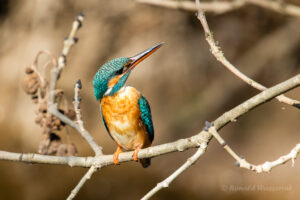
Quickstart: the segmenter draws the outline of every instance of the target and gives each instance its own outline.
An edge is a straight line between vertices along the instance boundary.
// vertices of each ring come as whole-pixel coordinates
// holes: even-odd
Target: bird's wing
[[[154,131],[152,119],[150,107],[148,102],[145,97],[141,96],[138,102],[139,103],[139,107],[141,112],[141,118],[143,122],[144,125],[146,126],[147,132],[149,136],[151,142],[153,141],[154,137]]]

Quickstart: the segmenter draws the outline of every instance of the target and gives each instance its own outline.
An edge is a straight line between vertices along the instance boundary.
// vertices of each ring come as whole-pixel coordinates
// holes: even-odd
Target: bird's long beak
[[[129,67],[128,70],[131,70],[138,64],[153,53],[161,47],[164,43],[162,43],[164,42],[160,43],[140,53],[132,57],[129,58],[133,61],[132,62]]]

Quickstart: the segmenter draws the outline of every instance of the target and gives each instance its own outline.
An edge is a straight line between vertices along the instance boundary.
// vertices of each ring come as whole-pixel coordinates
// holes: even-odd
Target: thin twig
[[[50,64],[51,63],[53,67],[56,67],[57,64],[55,56],[50,52],[47,50],[40,50],[37,54],[32,65],[32,68],[38,76],[40,81],[40,88],[41,90],[38,95],[40,96],[39,100],[41,100],[45,98],[46,89],[48,82],[47,84],[47,80],[45,76],[46,72],[45,73],[47,65],[48,67],[48,63]],[[38,68],[38,63],[39,59],[42,54],[48,55],[50,59],[42,68]]]
[[[75,113],[76,113],[77,123],[80,129],[80,133],[83,138],[87,141],[94,151],[96,155],[94,156],[97,157],[103,155],[102,148],[96,143],[91,135],[85,130],[82,119],[81,118],[80,106],[81,98],[79,97],[79,93],[82,87],[82,84],[80,80],[78,80],[75,85],[74,88],[74,99],[73,101]],[[72,200],[77,194],[82,187],[88,179],[90,179],[93,173],[97,171],[97,168],[99,169],[101,165],[98,165],[98,168],[94,163],[87,172],[78,183],[74,189],[71,192],[67,199],[68,200]]]
[[[203,2],[201,5],[201,9],[207,12],[213,12],[219,14],[221,14],[241,7],[246,3],[242,0],[234,0],[230,2],[219,1],[207,2]],[[135,0],[139,3],[149,4],[152,5],[164,7],[174,9],[184,10],[191,11],[196,11],[196,7],[194,3],[190,1],[184,1],[164,0]]]
[[[64,39],[64,43],[61,55],[58,59],[57,66],[57,68],[51,70],[51,77],[49,90],[48,107],[56,107],[55,103],[54,102],[55,94],[55,90],[57,81],[59,78],[63,68],[65,67],[67,63],[66,58],[71,48],[78,40],[75,36],[78,30],[82,25],[82,23],[84,19],[84,15],[81,13],[76,16],[76,17],[73,23],[72,28],[70,32],[68,37]]]
[[[102,155],[102,148],[96,144],[90,133],[86,130],[84,128],[82,124],[78,124],[73,121],[63,114],[57,110],[57,105],[54,101],[55,97],[55,94],[56,84],[59,78],[63,68],[66,66],[66,58],[71,48],[78,40],[75,36],[78,30],[82,25],[83,19],[84,19],[84,15],[80,13],[81,14],[78,14],[73,23],[72,28],[67,38],[65,38],[61,56],[58,59],[57,66],[58,67],[51,70],[51,77],[49,90],[48,103],[49,112],[64,122],[78,131],[84,138],[89,144],[94,151],[96,155]]]
[[[202,156],[205,152],[207,148],[207,144],[203,143],[202,143],[196,152],[189,158],[188,158],[186,162],[174,172],[167,178],[161,182],[156,185],[156,187],[155,187],[144,196],[141,200],[147,200],[150,198],[160,190],[169,186],[171,182],[175,179],[185,171],[198,160],[200,156]]]
[[[217,131],[230,122],[235,122],[236,119],[258,106],[274,98],[279,95],[288,91],[296,87],[300,86],[300,74],[299,74],[264,91],[251,98],[239,105],[223,114],[213,122]],[[103,167],[114,164],[113,159],[113,155],[104,155],[96,157],[67,157],[51,156],[35,154],[29,154],[13,153],[4,151],[0,151],[0,160],[6,160],[29,163],[54,164],[81,167],[90,167],[94,165]],[[192,148],[199,147],[202,143],[207,144],[210,140],[212,136],[211,134],[205,131],[201,131],[201,132],[189,138],[177,140],[177,141],[147,148],[139,151],[139,159],[154,157],[177,151],[183,151]],[[80,131],[79,126],[74,122],[57,111],[57,115],[61,120],[75,128],[76,130]],[[132,152],[126,152],[119,155],[119,163],[133,161]]]
[[[220,129],[227,124],[227,123],[236,121],[237,118],[248,112],[252,109],[260,105],[266,101],[260,101],[265,98],[265,92],[270,90],[272,88],[270,88],[253,97],[245,102],[225,113],[214,121],[213,124],[215,125],[215,129],[219,130]],[[144,199],[148,199],[156,193],[163,188],[168,186],[173,180],[183,172],[190,166],[186,163],[183,165],[166,179],[160,183],[142,198]],[[192,157],[197,158],[196,160],[203,154],[202,150],[198,150]],[[203,131],[198,134],[200,135],[208,132],[205,128]],[[259,102],[257,101],[261,102],[260,104],[256,104],[255,102]],[[300,74],[296,76],[300,78]],[[206,144],[200,143],[201,145],[199,146]],[[209,133],[209,136],[211,136],[211,133]],[[209,142],[211,138],[208,138]],[[274,87],[272,87],[274,90],[275,85]]]
[[[217,60],[223,64],[226,68],[239,78],[251,86],[261,91],[267,89],[266,87],[249,78],[235,67],[232,63],[230,63],[224,55],[219,46],[217,46],[213,36],[212,32],[211,32],[204,13],[201,9],[201,5],[199,0],[196,0],[196,5],[198,9],[197,17],[201,23],[203,27],[205,34],[206,41],[207,41],[211,49],[211,52]],[[279,95],[281,96],[276,97],[279,101],[280,102],[299,108],[300,101],[294,100],[283,95]]]
[[[81,118],[81,114],[80,107],[81,98],[79,96],[80,89],[82,88],[82,84],[80,80],[78,80],[75,85],[74,90],[74,101],[73,101],[75,113],[76,113],[77,123],[79,127],[81,136],[87,141],[94,151],[96,155],[96,156],[103,155],[102,148],[102,147],[97,144],[89,133],[84,127],[83,122]]]
[[[56,84],[64,67],[66,66],[66,58],[71,48],[78,40],[75,36],[78,29],[82,26],[82,22],[84,18],[83,14],[79,14],[75,19],[68,37],[64,41],[64,43],[61,56],[58,59],[57,68],[52,69],[51,73],[51,77],[48,102],[49,112],[57,117],[64,122],[77,130],[81,135],[88,143],[91,147],[95,153],[95,158],[99,156],[103,155],[102,148],[94,140],[90,133],[84,128],[83,121],[81,120],[80,103],[79,91],[82,87],[80,79],[75,85],[74,90],[75,90],[74,95],[74,107],[77,119],[77,123],[74,122],[66,116],[57,110],[57,105],[54,101],[55,95]],[[73,199],[87,180],[91,177],[94,172],[101,167],[95,167],[95,160],[92,165],[86,174],[82,178],[76,186],[72,191],[67,199]]]
[[[85,183],[86,181],[90,179],[93,173],[97,171],[97,167],[93,166],[92,166],[82,178],[76,186],[71,192],[67,199],[67,200],[71,200],[74,199],[77,194],[82,187]]]
[[[292,160],[292,166],[294,166],[294,161],[297,157],[297,156],[300,151],[300,143],[299,143],[286,155],[282,156],[276,160],[271,162],[267,161],[265,163],[258,165],[254,165],[246,161],[246,159],[239,156],[234,152],[220,135],[219,135],[214,126],[213,126],[209,128],[209,132],[214,136],[221,145],[236,161],[236,165],[240,167],[240,168],[244,168],[250,170],[251,170],[257,173],[269,172],[275,167],[286,163],[287,161]]]
[[[218,14],[222,14],[242,7],[248,4],[251,4],[257,6],[274,11],[279,13],[297,17],[300,17],[300,7],[292,4],[286,3],[280,1],[262,0],[234,0],[230,1],[220,1],[204,2],[200,4],[201,10],[206,12],[210,12]],[[185,0],[181,1],[175,0],[136,0],[137,2],[152,5],[174,9],[192,11],[196,11],[198,10],[196,6],[193,2]]]

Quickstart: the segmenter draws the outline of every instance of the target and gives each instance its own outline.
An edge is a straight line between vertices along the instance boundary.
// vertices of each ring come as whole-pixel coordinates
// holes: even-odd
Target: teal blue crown
[[[94,90],[94,94],[96,99],[99,100],[103,97],[104,93],[107,91],[108,87],[107,85],[109,80],[120,70],[124,67],[124,65],[128,63],[130,60],[129,58],[121,57],[122,58],[117,58],[109,61],[102,65],[99,69],[97,73],[95,74],[93,82]],[[119,81],[120,83],[117,87],[119,88],[123,86],[128,77],[129,73],[120,79],[123,79]],[[117,90],[115,88],[114,88],[115,93]]]

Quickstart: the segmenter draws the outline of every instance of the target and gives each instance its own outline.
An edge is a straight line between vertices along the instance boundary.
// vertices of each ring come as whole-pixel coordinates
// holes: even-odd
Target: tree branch
[[[67,65],[66,58],[71,48],[78,40],[75,36],[78,30],[82,26],[82,22],[84,18],[84,14],[78,14],[73,23],[72,28],[68,37],[64,40],[64,44],[61,56],[58,58],[57,67],[51,70],[51,77],[49,91],[48,104],[49,112],[64,122],[78,131],[81,135],[89,144],[94,151],[96,155],[102,155],[102,149],[94,140],[90,133],[84,128],[81,119],[80,121],[81,115],[79,110],[78,108],[76,114],[77,118],[77,123],[76,123],[63,114],[57,110],[57,105],[54,100],[56,93],[56,84],[64,67]],[[76,92],[79,88],[75,89],[75,96],[77,95]],[[79,100],[78,102],[78,107],[79,109]],[[76,102],[76,96],[75,99]],[[76,110],[76,105],[75,108]]]
[[[267,161],[265,163],[258,165],[254,165],[246,161],[246,159],[239,156],[229,147],[223,138],[219,135],[214,126],[213,126],[209,128],[209,131],[223,147],[236,161],[236,165],[240,167],[240,168],[244,168],[256,172],[256,173],[269,172],[275,167],[286,163],[287,161],[292,160],[292,166],[294,166],[294,161],[297,157],[297,156],[300,151],[300,143],[299,143],[286,155],[282,156],[276,160],[271,162]]]
[[[211,52],[218,61],[222,63],[225,67],[235,75],[246,83],[255,88],[261,91],[265,90],[267,88],[266,87],[262,85],[251,79],[241,72],[231,63],[230,63],[224,55],[219,46],[217,46],[212,33],[207,22],[205,15],[201,9],[201,5],[199,0],[196,0],[196,5],[198,9],[198,12],[197,17],[201,23],[203,27],[205,33],[205,37],[211,49]],[[276,97],[279,101],[280,102],[299,108],[300,102],[296,100],[294,100],[283,95],[279,95],[281,96]]]
[[[81,13],[79,14],[78,14],[73,23],[72,28],[67,38],[65,38],[61,56],[58,58],[57,67],[51,70],[51,77],[49,91],[48,105],[51,109],[51,107],[56,107],[56,105],[54,105],[55,91],[57,81],[59,78],[63,69],[66,65],[67,63],[66,58],[71,48],[78,40],[75,36],[78,30],[82,25],[82,23],[84,19],[84,15]]]
[[[224,147],[230,155],[231,155],[241,164],[239,165],[258,172],[258,170],[270,170],[271,164],[268,162],[261,166],[253,166],[246,162],[246,160],[242,159],[234,153],[234,151],[226,144],[224,140],[220,140],[220,137],[216,130],[221,128],[228,123],[229,123],[228,118],[231,121],[236,121],[236,118],[249,111],[249,110],[244,108],[249,106],[252,102],[248,100],[230,111],[222,115],[226,118],[226,114],[228,114],[227,122],[222,124],[218,124],[218,119],[213,123],[217,123],[217,127],[210,127],[205,127],[204,131],[210,130],[210,134],[211,134],[217,138],[221,145],[224,145]],[[211,51],[218,61],[219,61],[226,67],[236,75],[249,84],[254,87],[261,90],[266,90],[268,89],[252,80],[243,74],[238,70],[224,57],[223,53],[220,48],[216,46],[213,36],[209,29],[204,13],[201,11],[201,7],[200,0],[195,0],[198,12],[198,17],[205,31],[206,39],[211,47]],[[205,145],[204,148],[199,148],[193,156],[191,157],[179,168],[167,178],[161,182],[143,197],[142,200],[146,200],[150,198],[159,191],[163,188],[168,187],[171,182],[182,173],[189,168],[192,164],[196,162],[199,157],[206,151],[207,145]],[[295,158],[300,150],[296,149],[291,154],[284,157],[279,160],[282,162],[274,161],[274,167],[285,162],[289,159]],[[299,107],[299,102],[292,102],[292,105],[290,99],[281,95],[280,99],[284,102],[294,106]],[[239,113],[238,116],[234,117],[233,118],[235,111]],[[252,109],[261,104],[258,104],[250,108]],[[209,122],[208,124],[210,126],[212,125]]]
[[[56,84],[60,76],[63,69],[67,65],[66,58],[71,48],[78,40],[75,36],[78,30],[82,26],[82,22],[84,18],[84,14],[78,14],[73,23],[72,28],[70,32],[68,37],[64,41],[64,43],[61,56],[58,59],[57,66],[51,70],[51,77],[49,90],[48,103],[49,114],[50,113],[78,131],[81,135],[88,143],[93,150],[95,154],[95,158],[99,156],[103,155],[102,148],[96,143],[91,135],[84,127],[83,122],[81,119],[80,105],[80,101],[79,92],[82,87],[80,79],[75,85],[74,90],[74,100],[73,102],[76,115],[77,121],[76,123],[69,118],[65,115],[58,111],[57,106],[57,102],[55,102],[56,90]],[[101,165],[99,164],[95,167],[95,161],[90,164],[90,168],[86,174],[82,178],[77,185],[72,191],[68,198],[70,200],[74,198],[84,184]],[[82,161],[82,159],[74,158],[70,158],[66,159],[61,158],[59,159],[55,158],[54,160],[59,161],[57,164],[67,163],[68,165],[73,166],[74,162],[76,163],[75,159]],[[84,163],[80,163],[85,166],[88,158],[84,158]],[[44,157],[43,161],[53,159],[48,157]],[[19,160],[23,160],[24,154],[20,155]],[[26,155],[25,157],[30,160],[30,155]],[[34,158],[35,154],[32,154],[32,159]]]
[[[97,168],[94,166],[92,166],[82,178],[77,185],[72,191],[68,197],[67,200],[71,200],[74,199],[77,194],[82,187],[85,183],[86,181],[90,179],[93,173],[97,171]]]
[[[207,145],[204,143],[202,143],[198,149],[195,154],[194,154],[180,167],[167,178],[161,182],[156,185],[156,187],[155,187],[144,196],[141,200],[147,200],[149,199],[160,190],[169,186],[171,182],[186,170],[198,160],[200,156],[202,156],[205,152],[207,148]]]
[[[29,163],[53,164],[62,165],[68,165],[72,167],[90,167],[94,165],[98,167],[113,165],[113,155],[103,155],[95,157],[68,157],[52,156],[36,154],[31,154],[13,153],[4,151],[0,151],[0,160],[6,160]],[[224,113],[213,122],[217,131],[230,122],[234,121],[238,118],[256,107],[272,99],[277,96],[294,88],[300,86],[300,74],[299,74],[258,94],[232,109]],[[211,134],[205,131],[201,131],[201,132],[191,137],[185,139],[181,139],[174,142],[164,144],[150,147],[139,151],[139,158],[141,159],[151,157],[156,157],[165,154],[177,151],[183,151],[192,148],[198,147],[202,145],[208,144],[212,136]],[[119,160],[120,163],[124,162],[133,161],[132,152],[120,153]]]
[[[80,80],[78,80],[75,85],[74,88],[74,97],[73,101],[75,113],[76,113],[77,123],[80,129],[80,133],[83,138],[88,142],[96,154],[95,157],[103,155],[102,148],[97,144],[89,133],[85,130],[82,119],[81,118],[80,105],[81,99],[79,96],[80,89],[82,88],[82,85]],[[99,164],[97,168],[95,165],[92,165],[85,175],[81,179],[76,186],[72,191],[67,199],[68,200],[72,200],[83,186],[87,180],[89,180],[95,171],[96,172],[101,167]]]
[[[155,146],[140,150],[139,155],[139,159],[154,157],[177,151],[183,151],[192,148],[198,148],[195,154],[189,158],[186,162],[165,180],[157,184],[143,199],[148,199],[163,188],[168,187],[171,182],[197,161],[200,156],[204,154],[212,135],[218,137],[217,131],[223,127],[228,123],[235,120],[252,109],[276,97],[281,101],[293,106],[300,105],[299,102],[288,98],[284,96],[278,96],[300,85],[300,74],[273,87],[268,89],[252,80],[243,74],[232,65],[224,56],[221,50],[217,46],[210,31],[204,15],[200,10],[201,7],[209,11],[211,4],[203,4],[199,5],[200,2],[196,0],[199,11],[198,19],[200,20],[204,28],[207,37],[206,38],[211,47],[213,55],[230,70],[236,75],[252,86],[260,90],[264,91],[225,113],[214,121],[214,129],[210,129],[210,133],[206,129],[191,137],[173,142]],[[102,148],[96,143],[91,135],[85,128],[81,118],[79,93],[82,86],[80,80],[75,84],[74,93],[74,105],[77,121],[75,122],[59,111],[56,100],[56,84],[63,70],[67,63],[66,58],[71,48],[78,40],[75,36],[83,21],[83,15],[79,13],[74,22],[70,34],[64,41],[62,53],[57,62],[56,67],[51,70],[51,76],[49,90],[47,94],[48,106],[49,113],[55,116],[78,131],[91,147],[95,153],[95,157],[78,157],[74,156],[68,157],[52,156],[36,154],[28,154],[0,151],[0,160],[6,160],[29,163],[54,164],[74,166],[79,167],[89,167],[89,169],[72,191],[67,199],[70,200],[74,198],[87,180],[91,178],[92,174],[102,167],[112,165],[114,165],[113,159],[113,155],[103,155]],[[275,161],[262,164],[257,166],[249,164],[246,160],[240,158],[227,146],[226,148],[235,159],[238,160],[241,167],[256,171],[270,169],[291,160],[295,159],[300,149],[300,143],[287,155],[282,157]],[[222,6],[216,4],[214,8],[215,12],[222,13],[242,6],[248,0],[242,1],[235,0],[228,6],[228,2],[223,2]],[[126,152],[119,155],[119,162],[124,162],[133,161],[132,152]],[[184,9],[192,9],[192,4],[188,4]],[[139,2],[145,2],[148,0],[139,0]],[[175,8],[180,8],[179,3]],[[156,0],[152,2],[160,2]],[[164,1],[166,3],[172,1]]]
[[[217,1],[205,2],[201,3],[200,7],[202,11],[208,12],[212,12],[218,14],[222,14],[242,7],[248,4],[251,4],[257,6],[274,11],[279,13],[297,17],[300,17],[300,7],[295,5],[282,2],[278,1],[264,0],[233,0],[231,1]],[[146,4],[174,9],[192,11],[196,11],[198,10],[195,3],[186,0],[182,1],[174,0],[136,0],[137,2]]]
[[[78,80],[74,88],[74,98],[73,105],[74,103],[74,108],[76,115],[78,127],[80,130],[79,132],[83,138],[87,141],[94,151],[96,155],[96,156],[103,155],[102,148],[95,142],[93,138],[90,134],[84,127],[83,122],[81,118],[80,105],[81,99],[79,96],[80,89],[82,88],[82,85],[80,80]]]
[[[242,7],[245,3],[244,1],[238,0],[234,0],[230,2],[219,1],[207,2],[205,2],[201,3],[201,9],[207,12],[213,12],[219,14],[221,14]],[[164,0],[135,0],[139,3],[147,4],[164,7],[172,9],[186,10],[189,11],[196,11],[196,7],[194,2],[188,1],[184,1]]]

